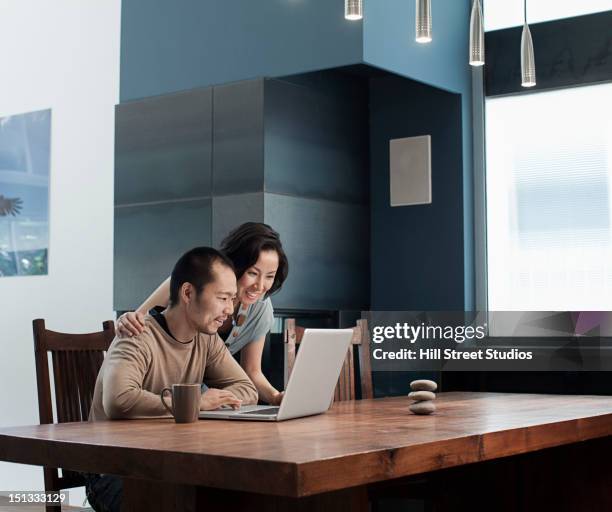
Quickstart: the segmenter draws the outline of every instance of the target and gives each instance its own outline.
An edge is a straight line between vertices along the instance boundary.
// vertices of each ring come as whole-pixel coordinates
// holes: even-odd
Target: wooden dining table
[[[438,394],[436,412],[428,417],[410,414],[407,396],[336,403],[326,414],[276,423],[226,420],[203,420],[189,424],[177,424],[171,419],[136,420],[25,426],[0,429],[0,460],[81,471],[119,475],[124,479],[123,511],[258,510],[299,510],[368,511],[368,503],[415,498],[431,501],[434,510],[456,510],[464,505],[474,510],[553,510],[612,510],[612,471],[609,463],[612,429],[612,397],[456,392]]]

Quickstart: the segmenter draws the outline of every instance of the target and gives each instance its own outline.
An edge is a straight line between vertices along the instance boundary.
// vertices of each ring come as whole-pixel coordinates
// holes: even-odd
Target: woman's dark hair
[[[223,254],[214,248],[206,247],[197,247],[187,252],[177,261],[172,272],[170,280],[170,306],[178,305],[180,289],[185,282],[192,284],[198,296],[207,284],[214,281],[215,277],[213,270],[213,264],[218,263],[234,270],[232,262]]]
[[[279,291],[287,277],[289,268],[288,261],[280,240],[279,234],[268,225],[263,223],[246,222],[233,230],[222,240],[220,250],[233,262],[237,279],[241,278],[245,271],[256,263],[262,251],[274,251],[278,254],[279,264],[273,284],[267,293],[267,297]]]

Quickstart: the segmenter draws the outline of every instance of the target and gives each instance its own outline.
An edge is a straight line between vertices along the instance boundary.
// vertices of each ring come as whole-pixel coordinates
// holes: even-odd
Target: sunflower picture
[[[50,147],[51,110],[45,110],[0,118],[0,277],[43,275],[48,273]]]

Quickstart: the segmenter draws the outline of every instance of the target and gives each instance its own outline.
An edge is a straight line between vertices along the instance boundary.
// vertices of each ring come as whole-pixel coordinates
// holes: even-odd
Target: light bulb
[[[416,35],[415,40],[419,43],[428,43],[432,41],[432,28],[431,5],[431,0],[416,0],[416,27],[415,25]]]
[[[471,13],[470,24],[470,57],[469,64],[473,66],[480,66],[484,65],[484,31],[482,19],[482,12],[480,0],[474,0]]]
[[[345,19],[350,20],[361,20],[363,17],[363,0],[345,0]]]

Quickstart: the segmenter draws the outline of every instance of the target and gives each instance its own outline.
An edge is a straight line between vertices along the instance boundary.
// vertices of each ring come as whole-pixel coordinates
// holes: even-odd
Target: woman
[[[240,351],[240,361],[241,365],[258,390],[260,399],[273,405],[279,405],[284,393],[276,390],[262,373],[261,362],[265,339],[273,324],[273,308],[269,296],[280,290],[288,274],[288,263],[278,233],[266,224],[249,222],[235,229],[222,241],[220,249],[234,264],[237,280],[237,294],[234,300],[234,313],[218,331],[232,355]],[[126,313],[117,320],[117,332],[123,336],[138,335],[144,328],[144,317],[149,310],[156,306],[168,306],[169,297],[170,277],[164,281],[136,311]]]

